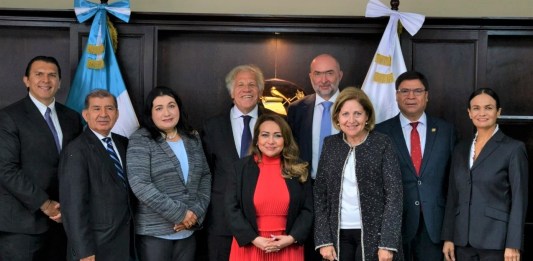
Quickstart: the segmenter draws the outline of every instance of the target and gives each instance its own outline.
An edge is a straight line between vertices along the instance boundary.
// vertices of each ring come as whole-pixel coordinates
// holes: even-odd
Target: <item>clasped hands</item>
[[[59,202],[52,200],[49,199],[44,202],[40,208],[42,212],[55,222],[60,223],[62,222],[61,219],[60,205]]]
[[[197,217],[195,213],[189,210],[187,210],[185,217],[181,223],[177,224],[174,225],[174,229],[177,233],[178,232],[182,230],[189,229],[197,223]]]
[[[266,253],[278,252],[280,250],[294,243],[295,239],[290,235],[280,235],[276,236],[272,234],[270,238],[258,236],[252,242],[252,244],[262,250]]]

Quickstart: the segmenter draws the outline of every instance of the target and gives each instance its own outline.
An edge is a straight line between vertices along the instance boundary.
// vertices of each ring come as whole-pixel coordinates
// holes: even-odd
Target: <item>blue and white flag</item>
[[[378,0],[369,0],[366,11],[366,17],[373,17],[390,16],[390,18],[377,50],[363,84],[362,89],[369,97],[374,107],[376,115],[376,123],[384,121],[398,114],[399,110],[395,97],[395,79],[402,73],[406,71],[406,67],[401,48],[398,35],[398,21],[400,21],[405,29],[412,35],[416,34],[423,24],[425,19],[423,15],[393,11]]]
[[[111,4],[98,4],[90,2],[86,0],[74,0],[74,8],[78,21],[81,23],[89,19],[94,16],[88,40],[87,46],[82,55],[73,80],[67,100],[66,105],[75,110],[81,113],[84,107],[84,101],[87,94],[96,89],[103,89],[108,91],[116,97],[118,103],[119,117],[112,131],[113,132],[128,137],[140,126],[136,116],[115,56],[114,49],[109,30],[109,22],[107,16],[108,12],[125,22],[129,22],[130,12],[129,0],[118,1]]]

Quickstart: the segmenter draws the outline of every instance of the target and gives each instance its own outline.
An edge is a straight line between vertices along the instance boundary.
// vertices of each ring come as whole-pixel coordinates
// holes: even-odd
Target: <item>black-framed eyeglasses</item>
[[[401,89],[397,90],[397,94],[398,93],[403,96],[408,96],[411,92],[416,96],[420,96],[426,92],[426,90],[421,88],[417,88],[419,89]]]

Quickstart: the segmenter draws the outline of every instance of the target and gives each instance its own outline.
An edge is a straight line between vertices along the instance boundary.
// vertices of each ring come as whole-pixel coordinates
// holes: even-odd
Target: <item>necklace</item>
[[[173,140],[177,135],[177,130],[178,129],[174,128],[174,134],[172,135],[168,135],[170,134],[163,133],[163,137],[164,136],[166,140]]]

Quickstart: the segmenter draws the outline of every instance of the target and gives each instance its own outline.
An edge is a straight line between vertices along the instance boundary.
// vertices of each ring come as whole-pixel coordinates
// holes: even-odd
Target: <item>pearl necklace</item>
[[[167,140],[173,140],[177,135],[177,130],[178,129],[174,128],[174,133],[175,134],[171,135],[164,133],[162,133],[163,137]]]

